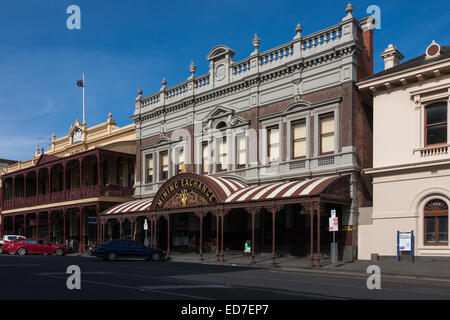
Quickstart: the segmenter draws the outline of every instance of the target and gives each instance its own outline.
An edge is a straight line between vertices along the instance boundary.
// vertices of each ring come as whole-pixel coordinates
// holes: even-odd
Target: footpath
[[[379,266],[382,276],[399,278],[410,278],[434,281],[450,282],[450,258],[428,257],[416,257],[414,263],[410,261],[410,258],[404,258],[399,262],[396,261],[396,257],[383,257],[376,261],[362,260],[357,260],[349,262],[340,261],[334,266],[329,259],[321,259],[321,264],[320,268],[309,266],[310,262],[309,257],[301,257],[289,256],[277,257],[275,261],[275,265],[273,264],[271,254],[260,254],[255,256],[255,263],[252,263],[251,256],[236,252],[228,252],[224,254],[224,261],[217,261],[216,253],[208,253],[203,255],[203,259],[201,262],[199,253],[179,253],[171,252],[169,261],[174,262],[192,263],[243,267],[262,268],[267,268],[290,271],[330,274],[355,275],[367,277],[369,274],[367,268],[372,265]],[[88,252],[83,252],[82,256],[89,257]],[[79,253],[75,253],[71,256],[80,256]]]
[[[383,257],[376,261],[360,260],[349,262],[340,261],[334,266],[329,259],[321,260],[321,264],[320,268],[309,266],[310,262],[309,258],[304,257],[300,258],[291,256],[277,257],[273,266],[271,254],[261,254],[256,256],[254,265],[252,262],[251,256],[237,253],[228,253],[224,255],[224,261],[217,261],[216,254],[203,254],[203,261],[200,261],[200,255],[193,253],[171,253],[170,260],[176,262],[181,262],[211,264],[234,266],[243,266],[261,268],[269,268],[285,270],[333,274],[361,275],[367,277],[369,274],[366,269],[372,265],[379,266],[382,276],[400,277],[450,282],[450,258],[445,258],[419,257],[415,259],[414,263],[410,261],[410,258],[404,258],[399,262],[396,261],[396,257]]]

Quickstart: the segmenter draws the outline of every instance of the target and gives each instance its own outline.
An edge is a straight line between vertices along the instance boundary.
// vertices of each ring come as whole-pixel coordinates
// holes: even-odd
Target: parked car
[[[7,253],[7,249],[9,245],[9,243],[17,239],[24,239],[25,237],[21,235],[4,235],[2,239],[0,239],[0,254],[3,253]],[[6,250],[2,247],[6,245]]]
[[[11,242],[8,248],[8,252],[12,254],[24,255],[29,254],[54,254],[58,256],[62,256],[68,253],[72,253],[72,248],[67,246],[54,244],[50,243],[47,239],[29,238],[24,239],[19,239],[13,242]]]
[[[143,258],[146,260],[159,261],[165,259],[167,253],[161,249],[155,248],[145,247],[140,243],[134,240],[116,239],[117,240],[112,240],[102,244],[93,244],[90,248],[90,255],[105,259],[105,260],[114,261],[120,258]]]
[[[11,241],[4,241],[2,247],[1,245],[0,249],[2,252],[3,253],[8,253],[8,249],[11,243],[13,243],[20,240],[22,240],[25,238],[17,238]]]

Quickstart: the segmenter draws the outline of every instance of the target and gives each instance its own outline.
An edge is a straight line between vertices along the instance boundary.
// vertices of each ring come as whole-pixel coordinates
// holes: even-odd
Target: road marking
[[[112,272],[87,272],[83,271],[82,274],[83,275],[98,275],[111,274],[115,274]],[[41,273],[36,273],[34,274],[41,275],[67,275],[67,272],[45,272]]]
[[[156,286],[145,286],[140,288],[145,289],[153,290],[168,289],[179,289],[194,288],[192,289],[199,288],[231,288],[230,286],[222,285],[159,285]]]
[[[429,277],[419,278],[414,278],[403,276],[396,278],[392,275],[383,275],[382,273],[383,281],[397,283],[405,283],[426,285],[435,286],[450,286],[450,280],[445,279],[427,278]],[[285,274],[294,274],[299,275],[297,274],[308,276],[327,277],[338,278],[361,279],[365,279],[368,277],[364,275],[356,275],[334,274],[326,274],[310,273],[298,271],[291,271],[273,270],[269,271],[269,272]]]
[[[29,267],[42,266],[39,264],[6,264],[4,265],[0,265],[0,267]]]
[[[151,289],[145,289],[141,287],[133,287],[115,284],[113,283],[102,282],[87,280],[82,280],[82,283],[89,283],[99,285],[109,286],[122,288],[134,290],[145,291],[149,291],[157,293],[163,293],[168,295],[179,296],[187,298],[202,300],[214,300],[214,299],[206,297],[195,296],[191,295],[176,293],[164,291]],[[35,275],[40,275],[42,276],[60,279],[65,279],[67,278],[44,273],[38,273]]]

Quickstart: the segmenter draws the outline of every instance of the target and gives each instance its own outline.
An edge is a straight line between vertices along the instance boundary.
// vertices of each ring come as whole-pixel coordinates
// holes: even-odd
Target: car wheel
[[[60,249],[56,249],[55,254],[55,255],[59,256],[63,256],[64,254],[64,250],[59,248]]]
[[[160,254],[158,253],[153,253],[151,257],[152,260],[155,261],[155,262],[160,260]]]
[[[107,260],[110,261],[115,261],[117,258],[117,254],[114,252],[109,252],[107,256]]]
[[[27,254],[27,252],[25,248],[20,248],[17,250],[17,254],[23,256]]]

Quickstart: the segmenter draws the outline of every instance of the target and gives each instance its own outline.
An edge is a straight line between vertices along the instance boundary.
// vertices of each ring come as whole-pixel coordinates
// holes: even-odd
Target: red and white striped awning
[[[204,175],[206,176],[202,176],[205,178],[218,189],[223,191],[226,196],[227,197],[240,190],[249,186],[236,180],[227,178],[208,176]]]
[[[318,178],[299,181],[283,182],[267,184],[259,186],[253,186],[242,189],[230,195],[225,201],[225,203],[234,203],[239,202],[260,200],[277,199],[289,197],[314,195],[320,193],[330,184],[340,177],[338,176],[327,176],[329,177]]]
[[[119,204],[109,209],[104,212],[105,215],[114,214],[133,213],[138,212],[142,212],[148,210],[151,205],[152,201],[153,200],[133,200],[135,201],[131,201]]]

